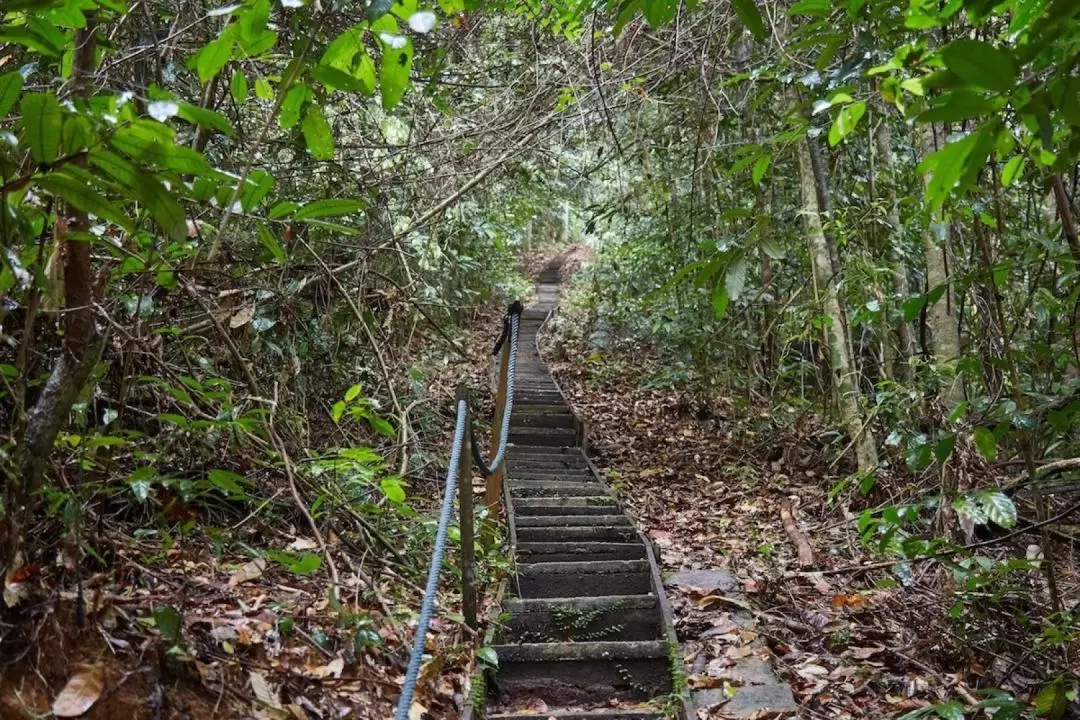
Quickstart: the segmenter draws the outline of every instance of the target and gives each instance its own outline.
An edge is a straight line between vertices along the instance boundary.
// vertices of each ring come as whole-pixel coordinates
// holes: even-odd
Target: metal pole
[[[462,450],[459,457],[458,471],[459,479],[459,521],[461,548],[462,586],[462,611],[467,626],[475,631],[478,627],[477,616],[477,598],[476,589],[474,513],[472,479],[472,454],[467,446],[470,441],[469,433],[466,433]],[[458,401],[467,400],[467,389],[462,385],[458,390],[457,397]],[[466,426],[470,422],[466,416]]]
[[[498,381],[495,399],[495,411],[492,426],[492,431],[489,449],[489,457],[494,457],[500,448],[500,430],[502,426],[506,409],[508,389],[507,385],[510,354],[510,338],[501,346],[500,355]],[[496,518],[501,500],[503,483],[505,475],[505,460],[497,467],[491,469],[495,472],[486,479],[485,494],[485,503],[492,518]]]

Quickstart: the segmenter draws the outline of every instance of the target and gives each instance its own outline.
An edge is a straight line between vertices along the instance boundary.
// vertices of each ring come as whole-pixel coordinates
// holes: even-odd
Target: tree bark
[[[829,350],[831,371],[841,418],[854,446],[860,472],[868,473],[877,470],[878,462],[874,437],[867,423],[862,420],[858,399],[859,394],[844,314],[837,290],[833,265],[818,209],[817,186],[809,142],[805,139],[796,144],[800,175],[802,214],[806,225],[808,246],[813,270],[824,311],[830,321],[825,331]]]
[[[11,565],[21,543],[24,521],[29,511],[33,493],[42,483],[57,435],[68,419],[73,405],[89,378],[100,355],[103,340],[96,324],[93,306],[93,280],[89,246],[84,239],[89,231],[89,221],[86,212],[72,211],[74,237],[67,233],[64,223],[57,223],[64,280],[64,309],[61,321],[64,333],[60,354],[44,387],[35,404],[27,413],[26,424],[19,450],[18,473],[10,473],[7,479],[6,498],[7,523],[4,527],[4,567]],[[87,26],[74,34],[73,79],[76,94],[85,97],[91,94],[91,83],[96,55],[96,22],[93,15],[87,15]],[[22,342],[33,342],[32,337],[25,337]],[[68,212],[61,206],[59,213]]]
[[[885,195],[888,206],[887,220],[888,230],[886,241],[890,248],[892,263],[892,285],[896,303],[901,303],[909,297],[908,268],[902,250],[902,228],[896,194],[894,163],[891,128],[887,118],[879,124],[876,136],[879,154],[887,176],[887,190]],[[892,367],[897,380],[909,377],[911,357],[915,354],[915,338],[912,325],[901,317],[898,321],[895,329],[898,341],[898,346]]]
[[[934,215],[923,237],[924,250],[927,269],[927,292],[943,286],[945,290],[939,301],[927,304],[927,323],[930,329],[932,351],[936,363],[951,376],[949,385],[941,389],[938,397],[952,408],[964,399],[964,389],[962,380],[955,372],[961,352],[958,319],[949,286],[948,241],[948,224],[942,215]],[[924,123],[918,130],[922,156],[927,156],[936,150],[933,125]],[[930,181],[930,176],[928,172],[923,178],[927,185]]]

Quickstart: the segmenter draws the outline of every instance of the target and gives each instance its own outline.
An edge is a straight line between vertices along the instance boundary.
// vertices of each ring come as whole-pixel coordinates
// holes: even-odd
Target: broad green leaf
[[[731,300],[736,300],[740,297],[745,286],[747,273],[747,264],[744,258],[740,258],[728,268],[725,277],[725,289],[728,295]]]
[[[755,184],[759,184],[770,166],[772,158],[770,154],[766,154],[758,157],[757,161],[754,164],[752,172],[752,179]]]
[[[14,71],[0,75],[0,117],[6,116],[16,103],[22,90],[23,84],[23,78],[20,72]]]
[[[171,643],[176,643],[180,641],[183,625],[183,616],[175,609],[168,606],[158,606],[153,609],[152,615],[155,626],[164,638]]]
[[[749,30],[756,39],[763,40],[767,37],[767,30],[765,26],[761,15],[756,4],[756,0],[732,0],[732,5],[736,14],[745,27]]]
[[[72,177],[71,168],[43,175],[36,179],[36,183],[45,190],[63,199],[78,209],[115,224],[129,232],[134,232],[135,226],[119,206],[115,205],[100,194],[82,178]]]
[[[866,112],[866,104],[860,101],[843,106],[839,111],[829,131],[829,144],[835,146],[855,129],[859,121]]]
[[[310,70],[311,77],[320,82],[329,90],[344,90],[369,95],[374,91],[373,82],[369,82],[361,77],[329,65],[320,65]],[[371,80],[375,79],[372,74]]]
[[[943,464],[951,455],[955,447],[956,439],[956,435],[952,433],[947,433],[940,438],[936,444],[934,450],[935,458],[939,464]]]
[[[246,76],[242,70],[236,69],[233,74],[230,83],[230,93],[234,102],[238,105],[243,105],[249,97],[249,86]]]
[[[362,385],[358,384],[354,384],[347,390],[344,396],[344,400],[347,402],[351,402],[361,395],[360,394],[362,391]]]
[[[406,494],[398,478],[394,477],[388,477],[380,480],[380,488],[389,501],[396,503],[400,503],[404,502],[406,498]]]
[[[272,220],[289,216],[292,213],[300,206],[297,203],[289,201],[283,201],[274,205],[270,210],[267,217]]]
[[[999,491],[981,493],[980,498],[989,520],[1004,528],[1011,528],[1017,523],[1017,510],[1012,500],[1006,495]]]
[[[57,150],[61,140],[62,122],[62,114],[59,102],[55,95],[48,93],[33,93],[24,95],[21,103],[22,123],[33,159],[37,162],[45,164],[53,162],[57,156]]]
[[[315,104],[309,104],[302,125],[302,131],[310,154],[317,160],[329,160],[334,157],[335,145],[331,129],[320,107]]]
[[[413,60],[413,47],[411,39],[405,39],[404,44],[399,47],[392,47],[399,42],[392,40],[382,40],[382,57],[380,69],[380,92],[384,109],[389,110],[394,108],[401,100],[410,82],[410,76]]]
[[[216,130],[231,137],[236,133],[227,118],[218,112],[189,103],[178,103],[178,115],[190,123]]]
[[[498,668],[499,662],[497,653],[495,649],[491,647],[482,647],[476,650],[476,657],[483,664],[493,668]]]
[[[258,230],[261,243],[271,254],[276,262],[283,265],[287,259],[287,255],[274,235],[265,225],[259,224]]]
[[[1000,107],[999,103],[973,91],[961,89],[942,95],[934,101],[933,106],[918,116],[918,121],[923,123],[934,122],[956,122],[971,118],[979,117],[994,112]]]
[[[365,207],[365,203],[358,199],[340,198],[313,201],[296,210],[293,216],[297,220],[348,215],[360,211]]]
[[[1059,720],[1064,717],[1068,707],[1067,689],[1064,680],[1064,676],[1058,676],[1040,690],[1035,701],[1036,710],[1039,717],[1051,718],[1049,720]]]
[[[976,447],[980,453],[988,462],[993,462],[996,457],[997,441],[993,432],[989,429],[985,427],[980,426],[975,428],[973,434]]]
[[[284,129],[289,129],[293,127],[299,122],[304,104],[310,96],[310,89],[305,83],[297,83],[289,89],[282,102],[278,119],[280,126]]]
[[[711,299],[714,315],[717,320],[722,319],[726,312],[730,299],[727,291],[723,284],[718,284],[714,290]]]
[[[342,401],[338,401],[333,404],[331,414],[334,422],[339,423],[346,409],[346,404]]]
[[[260,100],[268,102],[274,100],[274,91],[269,81],[263,77],[257,77],[255,85],[255,91],[256,97]]]
[[[676,14],[678,7],[678,0],[641,0],[641,11],[651,27],[658,28],[672,21]]]
[[[1022,175],[1026,159],[1024,156],[1018,155],[1010,159],[1002,171],[1001,176],[1001,182],[1004,187],[1009,187],[1017,181]]]
[[[208,479],[214,486],[223,491],[226,496],[242,496],[246,494],[242,484],[245,482],[243,477],[230,471],[219,469],[214,469],[209,472]]]
[[[200,80],[204,84],[208,83],[211,79],[219,73],[232,56],[234,42],[230,34],[222,34],[222,36],[204,46],[199,51],[195,59],[195,68]]]
[[[968,84],[1003,93],[1010,91],[1015,84],[1016,72],[1011,55],[986,42],[961,37],[942,49],[942,58],[947,68]]]

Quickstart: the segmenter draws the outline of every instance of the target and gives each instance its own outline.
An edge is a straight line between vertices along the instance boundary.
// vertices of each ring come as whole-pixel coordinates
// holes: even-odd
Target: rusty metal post
[[[476,585],[474,512],[472,478],[472,458],[470,433],[466,432],[458,463],[459,509],[459,522],[461,549],[462,587],[462,611],[467,626],[474,630],[478,628],[477,615],[477,594]],[[467,399],[468,393],[464,386],[459,386],[457,394],[457,400]],[[471,422],[466,414],[466,427]]]
[[[506,409],[508,389],[507,385],[510,354],[510,340],[509,335],[500,350],[499,369],[495,399],[495,409],[489,447],[489,457],[494,457],[499,450],[501,430]],[[491,518],[497,517],[498,511],[502,496],[505,473],[505,459],[498,467],[492,468],[493,474],[487,478],[485,490],[485,503]]]

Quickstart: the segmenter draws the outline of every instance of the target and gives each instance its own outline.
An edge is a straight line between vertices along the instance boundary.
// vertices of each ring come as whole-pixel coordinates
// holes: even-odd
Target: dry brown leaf
[[[249,562],[233,573],[228,582],[228,587],[235,587],[242,583],[259,578],[265,570],[267,563],[265,558],[259,557]]]
[[[71,677],[56,698],[52,706],[52,713],[58,717],[77,717],[86,713],[100,697],[104,689],[104,669],[102,665],[96,664],[82,667],[76,674]]]
[[[422,720],[423,716],[427,713],[427,708],[415,700],[411,706],[408,715],[408,720]]]
[[[282,707],[276,688],[273,687],[263,675],[255,671],[250,671],[249,676],[253,692],[260,703],[274,709],[281,709]]]
[[[235,329],[243,326],[249,323],[253,319],[255,312],[255,306],[245,306],[236,312],[230,319],[229,324],[230,328]]]

